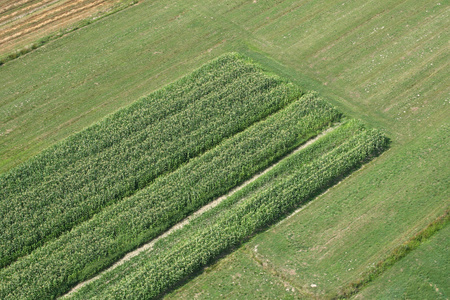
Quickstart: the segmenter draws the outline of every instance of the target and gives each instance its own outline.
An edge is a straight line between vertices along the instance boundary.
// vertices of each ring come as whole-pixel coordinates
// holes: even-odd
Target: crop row
[[[105,207],[117,202],[143,188],[159,176],[176,169],[182,164],[214,147],[224,140],[280,109],[299,97],[300,93],[293,85],[285,82],[277,77],[264,74],[260,69],[234,54],[230,54],[221,57],[202,67],[198,70],[163,89],[158,91],[58,144],[44,151],[40,155],[0,177],[0,267],[8,265],[18,257],[26,254],[99,212]]]
[[[282,157],[299,145],[340,119],[340,114],[329,105],[309,93],[283,109],[226,140],[202,155],[193,159],[173,172],[157,178],[154,182],[134,195],[106,208],[91,219],[75,227],[58,238],[44,245],[0,271],[0,298],[27,298],[38,299],[51,297],[64,293],[77,282],[84,280],[112,263],[131,250],[159,235],[194,211],[223,194]]]
[[[387,140],[376,130],[364,130],[354,123],[330,133],[317,144],[289,157],[252,184],[227,199],[222,203],[178,231],[155,244],[152,250],[144,252],[109,272],[105,272],[101,278],[83,287],[76,293],[71,296],[76,299],[150,299],[159,296],[221,255],[239,245],[259,230],[263,229],[279,220],[294,209],[308,201],[382,151],[387,145]]]

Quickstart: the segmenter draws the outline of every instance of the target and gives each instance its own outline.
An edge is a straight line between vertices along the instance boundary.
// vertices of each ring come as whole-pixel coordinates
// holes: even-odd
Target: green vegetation
[[[347,298],[359,292],[359,290],[374,280],[400,260],[405,257],[408,253],[417,248],[424,242],[428,240],[431,236],[448,224],[450,221],[450,215],[448,210],[445,214],[429,225],[423,230],[402,245],[394,249],[394,251],[387,257],[381,261],[369,271],[362,275],[361,278],[354,282],[344,289],[335,297],[336,299]],[[416,295],[415,298],[419,298]]]
[[[157,236],[188,215],[245,180],[258,171],[263,169],[340,118],[340,114],[329,105],[319,100],[313,95],[306,95],[279,112],[224,141],[218,146],[184,165],[172,173],[158,178],[146,188],[97,214],[90,220],[81,224],[59,238],[42,246],[1,271],[0,297],[11,295],[18,297],[44,298],[61,294],[74,284],[89,277],[109,265],[129,251]],[[281,103],[284,97],[272,97]],[[29,274],[42,274],[38,278]]]
[[[344,128],[330,133],[313,147],[309,147],[283,160],[270,171],[223,202],[173,234],[157,242],[149,253],[143,253],[105,274],[101,278],[82,288],[75,294],[76,298],[83,299],[101,297],[120,299],[154,298],[212,261],[224,252],[240,244],[256,232],[274,223],[300,205],[305,203],[348,174],[367,160],[383,151],[387,145],[387,140],[375,130],[363,130],[359,124],[353,122]]]
[[[450,236],[450,228],[447,221],[447,226],[438,232],[403,259],[394,265],[360,291],[354,298],[359,299],[422,299],[426,300],[439,299],[448,299],[450,292],[450,287],[448,281],[448,275],[450,271],[450,263],[448,255],[450,248],[450,242],[448,237]]]
[[[190,299],[199,294],[199,299],[210,299],[209,295],[213,295],[231,288],[228,284],[229,278],[240,274],[240,278],[233,281],[241,288],[234,288],[232,298],[241,298],[252,291],[246,288],[245,282],[253,280],[251,273],[244,272],[246,267],[237,265],[228,269],[229,261],[247,261],[247,265],[256,263],[260,265],[262,282],[281,280],[294,289],[300,298],[314,298],[329,299],[335,296],[343,288],[355,281],[389,255],[397,248],[445,212],[448,207],[446,200],[442,198],[450,182],[448,176],[440,182],[447,164],[436,164],[435,161],[448,161],[448,153],[442,150],[449,142],[448,128],[443,127],[401,150],[395,148],[394,144],[378,158],[368,163],[294,214],[268,230],[257,235],[237,250],[210,267],[208,271],[191,280],[168,296],[167,299]],[[415,184],[405,184],[412,172]],[[433,184],[421,181],[424,176],[429,177]],[[431,211],[424,218],[423,211]],[[395,287],[387,285],[382,288],[390,289]],[[378,194],[372,193],[377,186]],[[409,195],[406,202],[403,195]],[[403,259],[414,253],[415,249]]]
[[[5,172],[55,143],[101,119],[108,114],[177,79],[225,52],[238,51],[250,57],[272,72],[290,80],[305,90],[315,90],[347,115],[363,120],[366,124],[386,131],[392,142],[389,150],[332,188],[286,221],[256,236],[236,251],[167,297],[175,299],[213,298],[217,291],[232,291],[229,297],[236,298],[254,294],[247,282],[255,282],[255,277],[245,272],[237,262],[245,261],[264,275],[258,277],[261,281],[286,282],[302,297],[325,298],[333,296],[443,213],[448,208],[449,172],[449,88],[448,31],[450,24],[448,3],[440,1],[324,1],[245,1],[241,0],[198,2],[189,0],[173,3],[157,1],[145,1],[49,43],[33,52],[0,67],[0,172]],[[407,262],[419,247],[398,263]],[[270,299],[286,296],[282,288],[279,296],[271,294]],[[231,280],[238,273],[241,277]]]
[[[298,90],[276,77],[263,74],[260,69],[232,55],[226,55],[201,68],[196,72],[116,113],[99,123],[46,150],[28,162],[0,177],[0,214],[1,266],[7,264],[17,257],[27,253],[49,240],[92,216],[106,206],[116,202],[142,188],[161,174],[173,170],[190,159],[213,147],[225,139],[279,109],[300,95]]]
[[[222,299],[226,298],[231,299],[275,299],[292,300],[300,298],[296,289],[291,286],[282,279],[267,273],[261,268],[261,264],[244,256],[233,256],[233,259],[227,260],[226,265],[222,265],[223,260],[219,260],[215,266],[225,270],[232,270],[237,268],[241,269],[242,273],[236,272],[231,272],[226,274],[222,271],[224,281],[219,285],[209,289],[208,282],[203,282],[199,285],[190,287],[193,292],[188,294],[201,299]],[[203,274],[208,274],[213,268],[207,267]],[[242,276],[246,279],[241,281]]]

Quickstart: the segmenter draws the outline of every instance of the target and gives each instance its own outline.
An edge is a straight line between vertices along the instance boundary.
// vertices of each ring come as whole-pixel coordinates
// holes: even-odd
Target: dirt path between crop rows
[[[133,251],[130,252],[111,266],[94,277],[78,284],[74,287],[66,294],[60,298],[69,297],[84,286],[100,278],[104,273],[109,272],[143,252],[148,250],[151,251],[155,243],[171,234],[171,233],[182,228],[192,220],[200,216],[207,211],[217,206],[224,200],[256,180],[273,169],[281,160],[279,162],[272,165],[263,171],[255,175],[251,178],[224,195],[204,206],[194,213],[172,227],[161,235]],[[340,124],[329,128],[310,140],[291,151],[285,158],[289,157],[304,149],[322,137],[339,127]]]

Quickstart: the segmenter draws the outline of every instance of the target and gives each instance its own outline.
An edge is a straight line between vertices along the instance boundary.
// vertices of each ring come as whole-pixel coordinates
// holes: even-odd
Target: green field
[[[243,130],[253,123],[266,117],[300,96],[300,91],[291,84],[287,84],[277,77],[265,75],[260,69],[233,54],[223,56],[173,84],[140,100],[83,131],[44,151],[33,159],[0,177],[0,235],[1,239],[0,266],[4,266],[19,256],[30,252],[37,247],[88,219],[105,207],[117,202],[143,188],[160,175],[171,172],[194,157],[214,147],[229,137]],[[307,128],[313,131],[334,118],[325,120],[318,118],[316,123],[311,123]],[[305,131],[306,136],[311,133]]]
[[[340,118],[340,114],[328,104],[317,99],[312,95],[305,95],[285,108],[224,141],[217,146],[183,165],[173,172],[158,178],[151,184],[133,195],[105,208],[90,219],[74,227],[57,238],[43,245],[0,271],[0,276],[3,280],[0,285],[0,295],[3,299],[9,295],[19,298],[25,297],[38,298],[56,296],[67,292],[71,286],[92,276],[138,246],[156,237],[191,213],[244,181],[257,172],[264,169],[319,132]],[[282,93],[276,97],[269,89],[261,92],[273,101],[283,103],[286,94]],[[29,274],[42,274],[37,278]],[[285,89],[289,90],[290,85],[286,84]],[[239,82],[239,77],[234,80]]]
[[[375,130],[366,130],[356,122],[352,121],[344,124],[300,151],[282,160],[275,167],[216,206],[198,217],[177,232],[157,242],[151,249],[124,263],[92,283],[81,288],[75,295],[76,299],[100,298],[121,299],[155,298],[211,262],[224,252],[229,251],[259,231],[280,220],[289,212],[312,199],[318,194],[359,167],[365,162],[381,153],[387,147],[387,139]]]
[[[450,285],[448,281],[448,275],[450,271],[450,262],[449,255],[450,245],[448,237],[450,236],[450,226],[447,226],[428,241],[423,244],[415,251],[391,268],[369,285],[356,296],[355,299],[394,299],[392,298],[403,299],[448,299],[450,292]],[[385,289],[384,286],[390,286],[390,289]]]
[[[335,186],[289,219],[257,236],[218,265],[224,266],[223,273],[220,267],[212,266],[212,271],[202,275],[190,282],[175,293],[173,299],[186,298],[198,293],[207,296],[217,286],[223,286],[228,277],[241,273],[240,281],[252,280],[246,278],[241,268],[228,269],[226,260],[253,260],[253,249],[258,248],[257,261],[263,261],[267,266],[266,270],[270,275],[274,272],[281,275],[290,285],[308,295],[317,295],[322,298],[328,298],[335,295],[349,283],[359,279],[360,275],[384,258],[396,247],[408,239],[445,211],[447,204],[444,195],[448,187],[445,182],[439,182],[439,175],[446,171],[438,168],[432,163],[416,162],[425,156],[436,161],[445,160],[445,151],[440,151],[448,138],[448,131],[443,128],[427,138],[427,148],[423,149],[423,144],[419,143],[412,144],[408,150],[400,151],[403,155],[399,157],[391,154],[397,149],[391,148],[376,160],[353,174],[346,180]],[[405,187],[405,178],[411,171],[415,176],[415,183]],[[433,186],[422,182],[422,176],[427,176],[432,180],[437,180]],[[388,167],[393,165],[398,166],[398,170]],[[390,182],[398,182],[394,187]],[[377,187],[377,195],[372,191]],[[312,289],[311,284],[318,285]]]
[[[115,111],[191,72],[205,62],[226,52],[239,52],[250,57],[269,71],[296,83],[304,91],[315,90],[347,115],[361,120],[370,126],[384,130],[392,142],[389,150],[313,201],[292,217],[256,236],[172,293],[167,298],[248,298],[261,291],[261,298],[304,297],[331,298],[371,267],[449,208],[449,108],[449,1],[384,1],[210,1],[200,4],[194,1],[170,3],[163,1],[145,1],[63,37],[0,67],[0,171],[4,172]],[[399,295],[395,283],[384,284],[386,295]],[[445,264],[438,264],[435,274],[445,274]],[[442,251],[431,243],[425,246]],[[424,259],[424,268],[430,267],[428,260]],[[408,264],[408,257],[399,263]]]

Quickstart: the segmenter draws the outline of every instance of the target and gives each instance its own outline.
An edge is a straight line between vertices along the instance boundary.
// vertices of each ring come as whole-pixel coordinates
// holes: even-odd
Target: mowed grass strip
[[[158,178],[150,185],[129,198],[108,207],[88,221],[83,223],[56,239],[33,251],[30,255],[20,258],[8,267],[0,271],[0,298],[30,298],[37,299],[53,297],[65,293],[73,285],[92,276],[100,270],[110,265],[123,255],[164,232],[192,212],[230,190],[282,157],[301,144],[322,131],[333,123],[340,120],[341,114],[328,104],[318,99],[313,94],[307,94],[287,107],[226,140],[206,153],[190,161],[172,173]]]
[[[159,296],[196,272],[219,256],[240,244],[258,231],[276,222],[297,207],[313,198],[385,149],[388,143],[386,138],[375,130],[366,130],[356,122],[352,122],[330,133],[311,146],[283,160],[269,172],[253,183],[247,186],[181,229],[156,243],[151,251],[144,252],[105,274],[99,279],[83,287],[72,296],[77,299],[151,299]]]
[[[448,275],[450,272],[450,262],[448,253],[450,249],[450,228],[447,211],[447,219],[446,223],[441,226],[445,226],[427,240],[420,244],[420,246],[405,257],[387,269],[365,287],[350,299],[447,299],[450,292],[450,286],[448,283]]]
[[[191,158],[199,155],[224,140],[283,107],[301,94],[297,88],[275,76],[264,74],[261,69],[235,54],[229,54],[216,59],[184,78],[158,91],[77,134],[46,150],[34,158],[0,177],[0,266],[4,266],[92,216],[106,206],[119,201],[143,188],[160,175],[174,170]]]
[[[450,223],[450,210],[447,210],[444,214],[430,224],[402,245],[396,248],[385,258],[379,262],[372,268],[364,274],[362,274],[360,278],[342,289],[333,299],[347,299],[357,294],[368,285],[375,281],[376,282],[378,278],[383,276],[385,272],[402,260],[407,256],[409,256],[412,251],[420,247],[425,243],[429,241],[431,237]],[[426,297],[421,299],[428,299]]]

